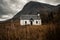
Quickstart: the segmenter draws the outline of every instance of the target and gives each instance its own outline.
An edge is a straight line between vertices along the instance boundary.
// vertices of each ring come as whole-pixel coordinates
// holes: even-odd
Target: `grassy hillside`
[[[32,25],[24,26],[14,25],[12,24],[11,26],[11,23],[6,23],[6,25],[4,24],[5,25],[1,24],[0,27],[0,40],[57,40],[56,33],[56,26],[58,25],[55,25],[52,23],[39,26],[30,26]],[[17,22],[17,24],[18,24],[18,23]]]

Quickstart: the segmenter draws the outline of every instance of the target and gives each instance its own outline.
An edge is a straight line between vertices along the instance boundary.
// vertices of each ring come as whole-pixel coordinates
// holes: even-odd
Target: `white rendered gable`
[[[41,20],[34,20],[33,23],[33,25],[41,25]],[[36,22],[37,22],[37,23],[36,24]]]
[[[31,25],[30,20],[24,20],[20,20],[20,25]],[[42,20],[34,20],[32,23],[32,25],[41,25],[42,24],[41,21]],[[24,22],[26,21],[27,23]],[[37,23],[35,22],[37,21]]]
[[[29,20],[24,20],[20,20],[20,25],[25,25],[29,25],[30,23],[30,21]],[[28,23],[25,24],[25,21]]]

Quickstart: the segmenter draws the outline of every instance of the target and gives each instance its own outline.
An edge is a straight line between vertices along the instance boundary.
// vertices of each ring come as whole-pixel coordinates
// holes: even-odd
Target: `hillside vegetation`
[[[52,23],[47,24],[38,26],[33,26],[29,25],[21,26],[16,25],[16,26],[9,24],[6,23],[6,25],[0,25],[0,40],[57,40],[57,36],[58,37],[56,33],[56,31],[57,31],[59,30],[56,30],[56,26],[58,25],[55,25]]]

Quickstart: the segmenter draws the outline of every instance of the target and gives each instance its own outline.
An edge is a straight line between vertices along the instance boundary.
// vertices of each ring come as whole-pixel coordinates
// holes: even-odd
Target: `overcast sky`
[[[21,10],[22,10],[23,7],[27,2],[32,1],[36,1],[44,3],[49,3],[47,4],[55,5],[60,4],[60,0],[0,0],[0,21],[4,21],[3,20],[12,18],[15,14]]]

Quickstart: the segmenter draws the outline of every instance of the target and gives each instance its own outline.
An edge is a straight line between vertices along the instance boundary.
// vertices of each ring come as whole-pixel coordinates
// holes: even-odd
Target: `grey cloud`
[[[55,3],[59,3],[60,5],[60,0],[45,0],[46,2]]]
[[[57,3],[60,3],[60,0],[56,0]]]
[[[10,1],[6,0],[0,0],[0,16],[5,15],[13,14],[15,11],[11,8],[11,4],[13,4],[13,2],[12,2],[9,0]]]

